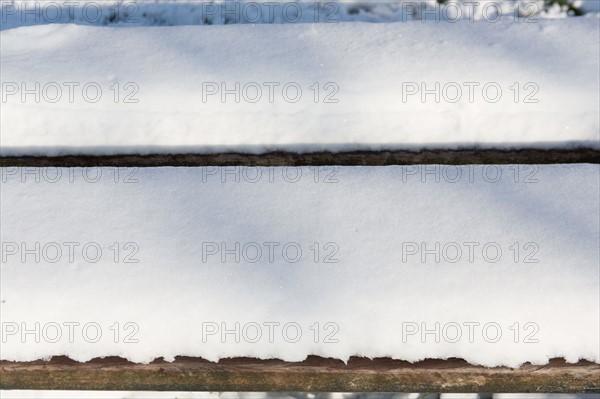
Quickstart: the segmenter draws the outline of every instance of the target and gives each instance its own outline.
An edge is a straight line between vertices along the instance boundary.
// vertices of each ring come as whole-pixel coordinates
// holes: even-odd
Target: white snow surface
[[[497,22],[461,20],[455,23],[414,21],[391,23],[248,24],[201,26],[104,27],[69,24],[51,24],[4,29],[0,32],[2,97],[0,121],[2,155],[27,155],[150,153],[289,150],[295,151],[443,147],[598,147],[600,138],[599,18],[589,17],[536,20],[533,24],[506,17]],[[425,89],[438,92],[439,103],[433,93],[422,98]],[[474,85],[472,102],[468,85]],[[225,89],[238,93],[224,96]]]
[[[197,356],[212,360],[241,356],[301,361],[310,354],[347,360],[350,356],[389,357],[415,362],[426,358],[463,358],[474,364],[517,366],[525,362],[543,365],[551,358],[564,357],[569,363],[584,359],[599,363],[600,170],[598,165],[452,166],[277,168],[159,168],[118,170],[110,169],[3,169],[0,189],[1,241],[0,313],[2,337],[1,360],[28,361],[64,354],[79,361],[117,355],[142,364],[159,357]]]

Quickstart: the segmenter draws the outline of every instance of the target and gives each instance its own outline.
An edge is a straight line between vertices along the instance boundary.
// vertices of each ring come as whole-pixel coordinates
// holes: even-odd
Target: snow
[[[196,356],[212,360],[242,356],[300,361],[310,354],[347,360],[350,356],[387,357],[415,362],[426,358],[463,358],[473,364],[518,366],[523,363],[546,364],[549,358],[564,357],[569,363],[584,359],[599,363],[600,166],[596,165],[556,165],[254,168],[44,169],[2,168],[0,199],[2,251],[0,298],[3,360],[29,361],[63,354],[79,361],[117,355],[142,364],[159,357]]]
[[[589,13],[600,13],[600,1],[597,1],[587,0],[580,3],[581,8],[585,11]]]
[[[212,360],[242,356],[300,361],[310,354],[347,360],[352,356],[387,357],[412,361],[456,357],[484,366],[546,364],[551,357],[600,362],[600,169],[598,165],[558,165],[254,168],[136,168],[0,169],[0,313],[3,360],[30,361],[62,354],[82,362],[96,357],[119,356],[143,364],[160,357],[197,356]],[[573,19],[558,5],[530,16],[525,3],[483,1],[476,7],[436,5],[432,2],[296,2],[297,19],[286,3],[240,2],[215,3],[159,1],[137,3],[81,1],[71,10],[72,3],[27,1],[0,2],[1,156],[31,155],[299,151],[373,149],[472,148],[600,148],[600,9],[596,0],[576,2],[589,14]],[[260,19],[236,9],[234,19],[219,12],[230,5],[260,9]],[[83,12],[90,6],[100,11],[93,21]],[[434,12],[415,11],[414,4],[427,4]],[[51,21],[45,11],[61,11],[61,16]],[[499,14],[485,7],[500,3]]]
[[[531,24],[506,16],[497,22],[460,20],[456,23],[412,20],[394,23],[247,24],[204,26],[95,26],[71,24],[46,24],[3,29],[0,33],[2,82],[1,155],[99,154],[291,150],[296,151],[398,148],[517,147],[563,148],[581,146],[599,148],[600,130],[599,78],[600,52],[598,41],[600,20],[595,16],[555,19],[538,18]]]

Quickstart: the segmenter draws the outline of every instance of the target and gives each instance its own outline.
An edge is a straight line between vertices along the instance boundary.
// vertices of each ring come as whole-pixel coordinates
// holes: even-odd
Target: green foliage
[[[545,9],[546,9],[557,4],[562,8],[566,8],[568,13],[571,15],[580,16],[584,14],[583,10],[580,8],[575,6],[575,0],[544,0],[545,5]],[[438,4],[443,4],[448,2],[448,0],[437,0]]]
[[[584,14],[583,10],[582,10],[574,5],[574,0],[545,0],[545,4],[547,8],[556,4],[557,4],[562,7],[566,7],[569,14],[575,15],[576,16],[580,16]]]

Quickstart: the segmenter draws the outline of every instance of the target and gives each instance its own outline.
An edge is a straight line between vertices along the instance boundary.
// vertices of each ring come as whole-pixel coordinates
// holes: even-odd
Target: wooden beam
[[[381,151],[317,152],[302,153],[290,152],[270,152],[262,154],[238,153],[180,154],[158,154],[142,155],[130,154],[105,156],[77,155],[49,157],[22,156],[10,157],[0,157],[0,167],[91,167],[95,166],[128,167],[191,166],[280,166],[349,165],[381,166],[388,165],[433,164],[517,164],[600,163],[600,150],[591,148],[580,148],[568,150],[514,149],[509,150],[487,149],[434,150],[412,151]]]
[[[491,368],[471,365],[461,359],[437,360],[428,360],[412,364],[407,362],[385,358],[371,359],[351,358],[347,365],[340,361],[311,356],[302,363],[290,363],[278,360],[263,360],[244,358],[224,359],[216,363],[197,358],[178,357],[172,364],[159,359],[147,365],[131,363],[121,358],[96,359],[86,363],[78,363],[63,357],[56,357],[49,361],[38,361],[25,363],[0,361],[0,389],[85,390],[147,390],[170,391],[305,391],[338,392],[552,392],[593,393],[600,392],[600,365],[583,361],[571,365],[560,359],[553,359],[545,366],[524,365],[516,369],[503,367]]]

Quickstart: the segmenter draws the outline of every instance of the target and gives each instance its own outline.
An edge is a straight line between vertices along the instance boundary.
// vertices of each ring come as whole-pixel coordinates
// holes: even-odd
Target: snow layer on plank
[[[354,355],[410,360],[457,357],[475,364],[517,366],[527,361],[544,365],[549,358],[564,357],[570,362],[585,359],[599,363],[600,166],[582,164],[558,166],[479,166],[268,168],[38,169],[3,169],[1,186],[2,246],[1,282],[2,360],[28,361],[60,354],[82,361],[101,356],[121,356],[136,362],[148,362],[157,357],[198,356],[211,360],[240,356],[298,361],[311,354],[345,360]]]
[[[488,22],[367,24],[315,24],[142,27],[130,29],[68,25],[44,25],[5,30],[0,33],[3,97],[1,125],[2,155],[35,154],[97,154],[242,150],[257,152],[276,149],[318,150],[479,146],[494,147],[529,146],[541,147],[596,146],[600,137],[598,18],[565,18],[528,24],[506,20],[493,24]]]

